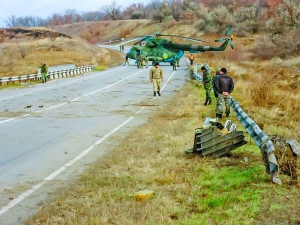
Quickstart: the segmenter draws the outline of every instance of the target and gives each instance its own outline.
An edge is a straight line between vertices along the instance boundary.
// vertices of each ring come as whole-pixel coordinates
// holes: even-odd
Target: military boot
[[[153,94],[154,98],[156,95],[156,91],[154,91],[154,96]]]
[[[204,104],[202,105],[207,106],[208,102],[208,99],[206,99]]]
[[[229,114],[231,113],[226,113],[226,117],[229,117]]]
[[[161,96],[160,91],[159,91],[156,93],[160,96]]]
[[[217,118],[222,118],[222,114],[218,114],[217,112],[216,117]]]

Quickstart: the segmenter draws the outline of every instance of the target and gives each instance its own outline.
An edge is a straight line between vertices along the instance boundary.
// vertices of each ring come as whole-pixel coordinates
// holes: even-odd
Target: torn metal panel
[[[195,133],[194,144],[193,148],[186,152],[191,152],[201,154],[204,156],[208,156],[219,157],[227,154],[231,151],[247,143],[244,139],[243,131],[236,131],[236,125],[229,120],[227,120],[224,126],[218,122],[210,121],[210,125],[205,124],[202,128],[195,129]]]
[[[292,149],[293,152],[297,155],[299,155],[300,153],[300,144],[295,140],[287,140],[286,143],[289,144]]]

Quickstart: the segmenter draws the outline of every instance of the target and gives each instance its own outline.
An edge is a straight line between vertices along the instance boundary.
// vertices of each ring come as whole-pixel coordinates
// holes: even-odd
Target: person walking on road
[[[128,60],[129,56],[128,58],[128,54],[126,54],[125,59],[124,67],[127,63],[130,67],[130,64]]]
[[[189,58],[190,62],[190,65],[193,65],[194,57],[194,55],[192,53]]]
[[[41,62],[41,67],[40,65],[41,73],[41,78],[43,83],[47,82],[47,78],[48,66],[45,62]]]
[[[160,89],[161,91],[161,82],[163,82],[164,76],[163,71],[159,66],[159,62],[156,62],[154,67],[150,70],[150,74],[149,79],[150,77],[150,82],[153,83],[153,88],[154,94],[153,96],[155,97],[157,91],[158,96],[161,96]]]
[[[228,117],[230,113],[230,95],[231,93],[234,89],[234,82],[232,78],[233,77],[228,76],[227,73],[227,69],[225,68],[221,68],[220,72],[220,76],[218,78],[215,83],[218,93],[218,107],[216,110],[216,117],[218,118],[222,118],[223,110],[223,102],[225,102],[225,109],[226,117]]]
[[[204,105],[206,106],[211,105],[212,101],[211,95],[212,85],[211,77],[210,72],[205,66],[202,66],[201,69],[203,73],[203,82],[204,88],[206,91],[206,99]]]

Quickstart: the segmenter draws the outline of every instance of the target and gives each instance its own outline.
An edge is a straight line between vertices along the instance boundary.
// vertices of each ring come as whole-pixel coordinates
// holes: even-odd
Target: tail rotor
[[[226,37],[224,38],[216,39],[215,42],[222,42],[226,41],[225,42],[227,41],[231,48],[234,49],[233,45],[231,41],[233,40],[233,35],[231,33],[232,26],[231,25],[226,33]]]

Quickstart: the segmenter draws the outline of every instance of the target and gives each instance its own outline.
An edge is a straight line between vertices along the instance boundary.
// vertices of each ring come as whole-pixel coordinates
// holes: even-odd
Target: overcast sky
[[[110,5],[113,0],[16,0],[18,1],[12,0],[0,0],[0,28],[5,27],[5,22],[10,16],[15,15],[16,17],[31,16],[35,16],[40,17],[44,19],[50,16],[54,13],[64,13],[68,9],[74,9],[79,12],[94,11],[101,9],[105,5]],[[125,7],[133,3],[137,3],[141,2],[145,3],[150,1],[148,0],[115,0],[118,5]]]

